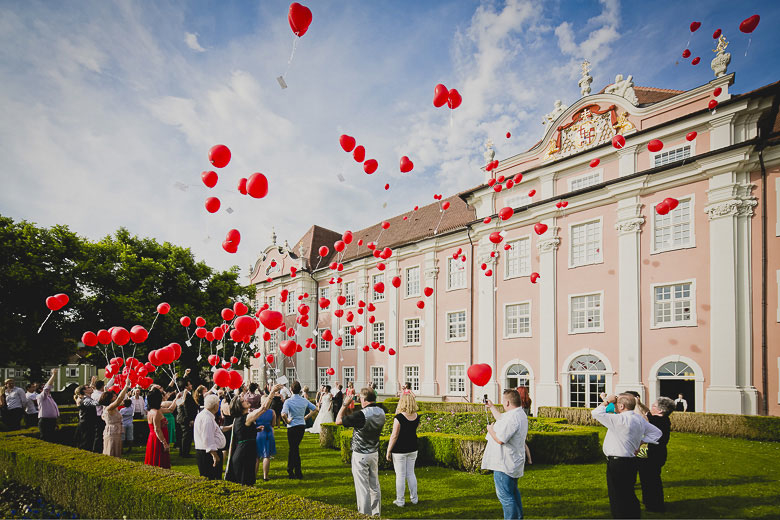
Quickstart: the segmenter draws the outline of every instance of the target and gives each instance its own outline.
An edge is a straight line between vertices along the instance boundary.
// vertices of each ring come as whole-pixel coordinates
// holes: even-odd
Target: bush
[[[419,411],[442,412],[475,412],[484,413],[485,409],[484,405],[480,403],[458,402],[435,402],[416,400]],[[399,398],[387,398],[381,403],[388,413],[395,413]],[[496,406],[499,411],[503,411],[502,405],[498,404]]]
[[[539,430],[530,429],[526,440],[535,463],[548,464],[592,462],[600,459],[602,455],[597,429],[572,427],[568,430],[554,431],[543,431],[551,426],[558,424],[547,421],[538,421],[538,425],[544,425]],[[437,465],[465,471],[479,471],[486,442],[484,432],[479,435],[461,435],[450,433],[422,432],[418,434],[419,452],[417,465]],[[325,448],[340,450],[342,460],[346,463],[351,463],[351,443],[353,430],[332,424],[321,424],[320,445]],[[390,435],[382,435],[380,439],[380,467],[391,469],[393,464],[387,462],[384,456]],[[537,422],[532,420],[530,424]]]
[[[751,440],[780,441],[780,417],[686,412],[673,412],[670,417],[672,431],[741,438]],[[592,409],[586,408],[558,407],[539,407],[539,417],[566,418],[570,424],[583,425],[601,425],[590,416]]]
[[[293,495],[284,495],[254,487],[247,487],[224,481],[208,481],[203,478],[148,466],[138,463],[48,443],[14,432],[0,434],[0,465],[6,468],[12,480],[39,490],[49,500],[86,518],[214,518],[367,518],[355,511],[309,500]]]

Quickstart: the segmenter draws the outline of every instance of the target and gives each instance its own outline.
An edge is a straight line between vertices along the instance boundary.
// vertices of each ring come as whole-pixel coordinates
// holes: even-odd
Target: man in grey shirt
[[[386,419],[385,411],[376,404],[376,394],[372,388],[362,388],[360,394],[361,410],[350,415],[344,416],[352,400],[351,396],[346,396],[336,419],[336,424],[354,428],[352,440],[352,469],[355,485],[357,500],[357,508],[360,513],[379,516],[381,512],[381,492],[378,475],[378,462],[379,438]]]

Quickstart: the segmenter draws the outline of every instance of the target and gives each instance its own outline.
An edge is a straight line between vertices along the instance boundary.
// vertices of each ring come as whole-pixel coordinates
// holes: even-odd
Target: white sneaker
[[[418,500],[411,500],[411,502],[414,506],[415,505],[418,503]]]
[[[393,504],[399,507],[404,507],[404,502],[396,500],[392,502],[394,503]]]

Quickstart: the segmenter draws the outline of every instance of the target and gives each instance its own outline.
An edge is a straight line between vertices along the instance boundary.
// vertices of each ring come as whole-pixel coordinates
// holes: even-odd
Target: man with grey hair
[[[204,399],[204,409],[197,414],[194,423],[194,440],[197,462],[200,475],[210,480],[219,479],[222,473],[222,450],[225,446],[226,439],[215,419],[215,415],[219,406],[219,396],[212,394],[207,394]]]
[[[603,445],[603,451],[607,458],[607,482],[610,507],[613,518],[640,518],[640,505],[634,490],[638,471],[636,457],[642,443],[657,443],[663,434],[660,430],[635,413],[636,399],[631,394],[619,394],[615,400],[616,414],[607,414],[605,405],[615,397],[609,395],[605,401],[592,411],[592,417],[608,429]]]
[[[639,463],[638,469],[642,491],[642,500],[647,511],[658,512],[665,512],[665,507],[661,471],[667,459],[667,446],[670,436],[671,425],[669,416],[675,409],[675,403],[672,399],[665,397],[659,397],[651,406],[647,416],[649,423],[658,428],[662,433],[658,443],[648,445],[647,458],[637,459]]]
[[[361,410],[349,415],[344,415],[353,399],[350,395],[346,397],[336,418],[336,424],[354,428],[352,439],[352,472],[354,477],[358,511],[366,515],[380,516],[381,512],[381,492],[378,473],[378,464],[379,438],[386,419],[385,411],[376,404],[376,394],[372,388],[362,388],[360,394]]]

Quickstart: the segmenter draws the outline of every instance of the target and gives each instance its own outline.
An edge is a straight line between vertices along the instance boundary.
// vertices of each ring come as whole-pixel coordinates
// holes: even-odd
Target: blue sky
[[[304,2],[313,12],[313,24],[298,44],[286,78],[290,88],[282,91],[274,79],[285,71],[294,39],[286,19],[289,2],[6,2],[0,20],[0,154],[3,158],[0,214],[46,225],[63,224],[95,240],[125,225],[131,232],[193,248],[196,256],[221,269],[237,263],[245,272],[268,244],[272,225],[281,240],[293,243],[314,223],[339,231],[357,229],[430,202],[434,193],[452,194],[480,183],[484,141],[493,138],[499,159],[525,151],[542,136],[541,118],[558,98],[568,105],[578,99],[579,64],[584,57],[592,62],[595,93],[619,74],[632,74],[637,85],[688,90],[711,80],[712,32],[721,27],[730,43],[736,92],[744,92],[780,79],[778,72],[780,2],[570,0],[566,1],[381,1]],[[234,157],[213,191],[200,184],[200,172],[209,168],[207,149],[218,142],[230,146]],[[342,132],[354,136],[381,165],[371,177],[337,145]],[[239,195],[235,189],[238,179],[259,171],[269,177],[270,194],[260,201]],[[431,104],[434,86],[440,82],[461,92],[464,105],[452,112]],[[746,56],[748,37],[737,30],[740,21],[758,12],[762,18]],[[225,254],[220,244],[230,228],[240,229],[243,240],[236,255]],[[692,53],[703,58],[697,68],[679,58],[690,35]],[[206,196],[219,196],[224,208],[212,216],[202,206]],[[402,176],[397,165],[402,154],[414,160],[415,170]],[[691,36],[687,26],[696,19],[703,27]]]

